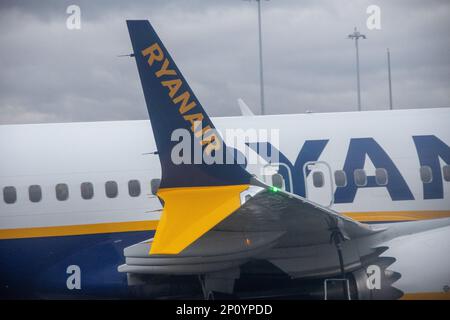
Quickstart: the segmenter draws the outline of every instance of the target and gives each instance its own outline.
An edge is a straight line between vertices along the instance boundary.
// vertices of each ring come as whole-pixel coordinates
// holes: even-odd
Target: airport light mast
[[[390,110],[394,109],[393,108],[392,90],[391,73],[390,53],[390,52],[389,48],[387,48],[387,54],[388,72],[389,92],[389,102]]]
[[[259,42],[259,52],[260,72],[260,94],[261,110],[261,114],[264,115],[265,113],[264,89],[263,70],[263,64],[262,45],[262,41],[261,20],[261,1],[263,0],[256,0],[256,1],[258,5],[258,22]],[[250,1],[252,0],[247,0]],[[270,0],[265,0],[268,1]]]
[[[366,36],[357,31],[357,30],[356,26],[354,29],[354,33],[348,35],[349,40],[350,39],[355,40],[356,55],[356,59],[357,79],[357,91],[358,107],[358,111],[361,111],[361,103],[360,84],[360,80],[359,59],[359,45],[358,47],[359,38],[366,39],[367,39]]]

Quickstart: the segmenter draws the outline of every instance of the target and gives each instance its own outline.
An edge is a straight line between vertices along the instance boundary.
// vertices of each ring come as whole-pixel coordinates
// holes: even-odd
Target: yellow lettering
[[[205,127],[200,130],[194,131],[195,136],[198,138],[202,137],[207,131],[211,130],[211,129],[210,125],[209,125]],[[197,128],[198,127],[194,128],[197,129]]]
[[[149,55],[148,59],[148,63],[151,67],[153,63],[155,61],[162,61],[164,57],[164,55],[160,47],[157,43],[154,43],[154,44],[145,49],[141,51],[141,53],[144,57],[148,55]]]
[[[181,87],[182,83],[180,79],[176,79],[174,80],[162,81],[161,84],[169,89],[169,95],[172,99],[175,94],[176,94],[180,87]]]
[[[174,99],[173,100],[174,103],[179,103],[181,100],[181,105],[179,109],[180,114],[182,114],[182,115],[195,107],[196,105],[195,101],[193,101],[188,104],[190,97],[190,93],[187,91],[186,91],[182,94],[181,94]]]
[[[160,70],[155,73],[158,78],[159,78],[164,75],[176,75],[176,71],[175,70],[167,69],[169,65],[169,60],[166,58],[163,63]]]
[[[190,121],[192,125],[191,127],[191,131],[194,132],[196,131],[198,126],[202,126],[201,125],[203,118],[204,118],[202,113],[195,113],[197,114],[186,115],[182,117],[187,121]]]

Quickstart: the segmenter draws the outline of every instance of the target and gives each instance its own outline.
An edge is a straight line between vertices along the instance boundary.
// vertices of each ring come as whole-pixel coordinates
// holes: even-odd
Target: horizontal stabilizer
[[[254,116],[254,114],[245,102],[240,98],[238,100],[238,104],[240,109],[243,116]]]

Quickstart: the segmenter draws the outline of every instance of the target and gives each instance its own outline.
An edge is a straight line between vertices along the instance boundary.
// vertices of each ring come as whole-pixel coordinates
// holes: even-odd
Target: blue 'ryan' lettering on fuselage
[[[347,185],[343,187],[337,187],[334,196],[334,203],[353,203],[359,188],[385,188],[393,201],[411,200],[415,199],[400,171],[386,152],[373,138],[351,138],[343,169],[347,176]],[[285,164],[291,172],[293,190],[289,190],[289,181],[290,177],[287,168],[280,166],[279,171],[286,183],[286,190],[305,197],[305,179],[303,171],[303,167],[306,162],[318,160],[329,140],[307,140],[302,147],[294,164],[280,151],[267,142],[248,143],[246,144],[266,160],[270,161],[269,157],[259,150],[269,150],[269,152],[279,152],[279,162]],[[413,136],[419,158],[420,166],[428,166],[432,169],[433,179],[431,183],[423,184],[424,194],[424,199],[443,199],[443,193],[442,170],[439,159],[443,160],[446,164],[450,163],[450,147],[433,135],[425,136]],[[374,176],[368,176],[366,186],[357,186],[353,180],[354,169],[364,169],[366,157],[370,159],[375,168],[384,168],[388,176],[388,181],[386,185],[377,185]],[[419,164],[416,172],[419,174]],[[306,176],[310,173],[307,169]]]

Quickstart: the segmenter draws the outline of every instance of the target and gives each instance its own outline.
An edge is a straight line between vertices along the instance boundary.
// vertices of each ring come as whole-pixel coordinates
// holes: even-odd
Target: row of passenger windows
[[[63,202],[69,198],[69,189],[68,185],[64,183],[60,183],[55,186],[55,191],[56,199]],[[8,204],[14,204],[17,200],[17,192],[15,187],[11,186],[7,186],[3,188],[3,195],[4,201]],[[83,182],[80,186],[81,197],[86,200],[94,198],[94,185],[90,182]],[[28,189],[29,200],[32,202],[40,202],[42,198],[42,190],[40,185],[31,185]],[[104,188],[106,197],[115,199],[118,195],[118,185],[116,181],[107,181]],[[375,171],[375,180],[376,184],[382,186],[387,185],[388,181],[388,174],[386,169],[378,167]],[[354,183],[358,186],[367,186],[367,178],[366,171],[362,169],[356,169],[353,173]],[[141,186],[139,180],[130,180],[128,183],[128,192],[131,197],[138,197],[141,193]],[[334,179],[337,187],[345,187],[347,184],[347,176],[345,171],[341,170],[334,171]],[[420,176],[423,183],[432,183],[432,169],[428,166],[422,166],[420,169]],[[323,187],[325,181],[323,172],[319,171],[315,171],[312,176],[313,180],[313,185],[317,188]],[[450,165],[446,165],[443,168],[444,181],[450,182]]]
[[[376,168],[375,171],[375,181],[377,185],[384,186],[388,184],[388,173],[386,169],[382,168]],[[362,187],[367,185],[367,178],[366,171],[362,169],[356,169],[353,174],[354,183],[358,186]],[[347,175],[345,171],[341,170],[334,171],[334,177],[335,183],[337,187],[345,187],[347,184]],[[427,166],[422,166],[420,169],[420,177],[422,182],[427,184],[432,182],[432,171],[431,167]],[[313,183],[314,187],[319,188],[323,187],[325,181],[323,172],[319,171],[315,171],[312,175]],[[450,182],[450,165],[443,166],[443,175],[445,181]]]
[[[3,188],[3,195],[4,201],[8,204],[14,204],[17,200],[17,192],[15,187],[11,186],[7,186]],[[67,184],[63,183],[60,183],[55,186],[55,191],[56,199],[60,201],[66,201],[69,197],[69,188]],[[94,196],[94,185],[90,182],[82,182],[80,186],[81,197],[86,200],[92,199]],[[28,189],[28,194],[30,202],[40,202],[42,199],[42,190],[40,185],[31,185]],[[116,198],[119,192],[117,181],[106,181],[104,190],[107,198]],[[139,180],[130,180],[128,183],[128,192],[130,197],[138,197],[141,193],[141,186]]]
[[[356,169],[353,174],[354,183],[358,186],[367,186],[367,178],[366,171],[362,169]],[[388,174],[386,169],[382,168],[377,168],[375,171],[375,178],[376,184],[382,186],[387,185],[388,181]],[[343,187],[347,185],[347,176],[345,171],[339,170],[334,172],[335,184],[339,187]]]

